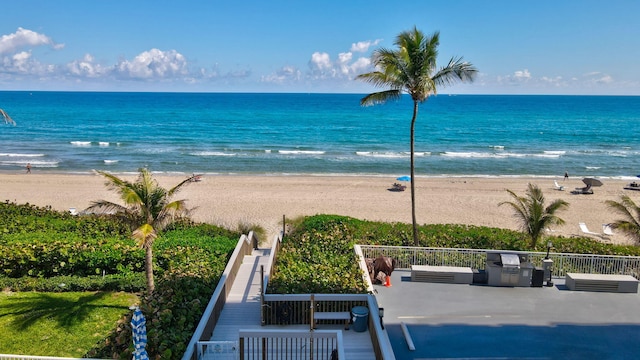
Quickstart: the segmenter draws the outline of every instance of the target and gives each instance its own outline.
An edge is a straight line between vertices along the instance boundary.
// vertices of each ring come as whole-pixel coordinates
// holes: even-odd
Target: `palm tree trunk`
[[[410,140],[410,172],[411,198],[412,216],[413,238],[415,246],[419,246],[419,241],[417,225],[415,205],[415,148],[415,123],[417,118],[418,108],[418,101],[414,100],[413,116],[411,121]]]
[[[149,243],[149,245],[145,247],[145,272],[147,280],[147,289],[148,295],[151,295],[155,289],[153,269],[153,258],[152,247]]]

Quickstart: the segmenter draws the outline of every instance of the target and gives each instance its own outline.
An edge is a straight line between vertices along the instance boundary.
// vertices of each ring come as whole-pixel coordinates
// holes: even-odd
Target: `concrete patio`
[[[384,323],[397,359],[504,359],[637,359],[640,355],[640,296],[636,293],[623,294],[615,293],[570,291],[564,284],[564,279],[554,279],[554,286],[541,288],[523,287],[492,287],[484,285],[475,285],[410,282],[410,271],[395,270],[392,275],[392,287],[376,285],[378,304],[385,308]],[[401,326],[404,321],[415,345],[415,351],[409,351]]]

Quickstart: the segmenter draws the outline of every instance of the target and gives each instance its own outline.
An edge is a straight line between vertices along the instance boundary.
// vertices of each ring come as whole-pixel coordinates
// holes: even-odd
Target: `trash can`
[[[367,330],[368,326],[368,319],[369,311],[367,307],[361,306],[353,307],[351,312],[352,314],[353,327],[354,331],[359,332],[363,332]]]
[[[544,276],[544,271],[542,268],[536,267],[533,272],[531,282],[531,286],[534,287],[541,287],[543,286]]]

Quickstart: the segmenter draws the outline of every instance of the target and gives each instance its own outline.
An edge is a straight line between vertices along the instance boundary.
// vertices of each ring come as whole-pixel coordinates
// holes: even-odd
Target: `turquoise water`
[[[63,172],[84,173],[96,169],[118,172],[132,172],[143,165],[157,172],[224,174],[342,174],[403,175],[409,172],[409,129],[412,107],[410,99],[369,107],[359,107],[360,94],[113,93],[84,92],[0,92],[0,105],[17,123],[17,127],[0,125],[0,172],[22,171],[29,162],[35,172]],[[421,104],[416,130],[416,174],[426,176],[562,176],[566,170],[572,176],[630,177],[640,174],[640,97],[596,96],[526,96],[438,95]]]

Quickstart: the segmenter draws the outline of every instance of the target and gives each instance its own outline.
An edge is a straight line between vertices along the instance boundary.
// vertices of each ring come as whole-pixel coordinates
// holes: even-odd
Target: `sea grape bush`
[[[107,216],[100,217],[88,216],[74,216],[67,212],[59,212],[54,210],[49,207],[40,207],[29,204],[17,204],[7,201],[0,203],[0,235],[19,233],[24,234],[36,232],[54,232],[73,233],[88,238],[111,238],[115,236],[120,236],[127,237],[130,232],[128,227],[115,219]]]
[[[130,231],[108,218],[89,216],[75,216],[27,204],[19,205],[7,202],[0,205],[0,288],[16,291],[115,291],[142,292],[147,287],[144,275],[144,251],[129,237]],[[142,296],[139,304],[147,317],[147,327],[149,338],[147,349],[151,358],[177,359],[181,357],[216,286],[241,234],[214,226],[183,221],[166,230],[153,244],[156,257],[157,287],[152,297]],[[86,354],[91,357],[131,359],[132,344],[129,314],[114,325],[114,331]]]
[[[156,288],[151,297],[142,297],[141,308],[147,318],[148,344],[147,349],[151,358],[172,359],[180,359],[214,291],[240,235],[209,225],[201,225],[188,229],[175,229],[166,233],[155,242],[156,256],[164,265],[157,282]],[[131,359],[130,314],[126,321],[121,321],[115,331],[103,342],[89,353],[89,357]]]
[[[48,278],[40,278],[26,277],[16,278],[0,277],[0,288],[5,289],[11,289],[16,292],[25,291],[52,292],[85,291],[119,291],[133,293],[142,292],[146,287],[146,279],[143,273],[127,273],[129,274],[82,276],[56,276]]]
[[[73,232],[69,233],[39,232],[28,234],[13,234],[0,236],[0,270],[2,275],[14,278],[27,276],[44,278],[63,275],[74,276],[83,276],[126,273],[144,271],[144,251],[137,246],[133,241],[118,236],[110,239],[94,239],[82,237]]]

